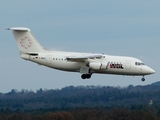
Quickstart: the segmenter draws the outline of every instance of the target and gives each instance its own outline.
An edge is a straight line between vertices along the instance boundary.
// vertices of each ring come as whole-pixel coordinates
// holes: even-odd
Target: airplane
[[[78,72],[81,74],[81,78],[84,79],[90,79],[92,75],[93,74],[97,73],[98,74],[110,74],[121,75],[138,76],[142,76],[142,81],[146,81],[145,80],[144,76],[147,75],[154,74],[155,72],[154,70],[146,65],[140,60],[136,58],[132,57],[120,56],[115,56],[102,54],[84,53],[73,52],[57,51],[51,51],[44,48],[43,48],[34,36],[29,28],[21,27],[12,27],[7,29],[7,30],[11,30],[13,34],[19,49],[21,58],[27,60],[37,63],[37,64],[46,66],[55,69],[65,71],[74,72]]]

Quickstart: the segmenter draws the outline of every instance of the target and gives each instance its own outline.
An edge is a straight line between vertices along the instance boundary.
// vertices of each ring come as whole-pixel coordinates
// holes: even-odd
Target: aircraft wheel
[[[86,79],[86,75],[84,74],[82,74],[81,77],[82,79]]]
[[[83,79],[87,79],[85,78],[90,79],[91,78],[91,74],[82,74],[81,77]]]
[[[143,81],[145,81],[145,78],[140,79]]]
[[[89,79],[91,78],[91,74],[86,74],[86,78]]]

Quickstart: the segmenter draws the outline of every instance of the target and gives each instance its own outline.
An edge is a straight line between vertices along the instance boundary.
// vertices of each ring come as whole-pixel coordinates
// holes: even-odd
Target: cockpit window
[[[142,63],[140,64],[144,65],[146,64]]]
[[[135,65],[146,65],[144,63],[140,62],[135,62]]]

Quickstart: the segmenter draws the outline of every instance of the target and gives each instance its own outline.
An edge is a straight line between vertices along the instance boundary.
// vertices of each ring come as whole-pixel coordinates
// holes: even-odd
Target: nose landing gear
[[[143,78],[140,80],[144,82],[145,80],[144,75]]]

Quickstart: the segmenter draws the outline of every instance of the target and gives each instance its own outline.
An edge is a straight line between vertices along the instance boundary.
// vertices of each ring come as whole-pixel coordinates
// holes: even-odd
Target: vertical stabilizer
[[[44,52],[45,50],[39,43],[36,39],[31,32],[31,30],[27,28],[17,27],[12,27],[14,28],[10,28],[7,30],[12,30],[14,36],[20,52],[23,53],[39,52]]]

